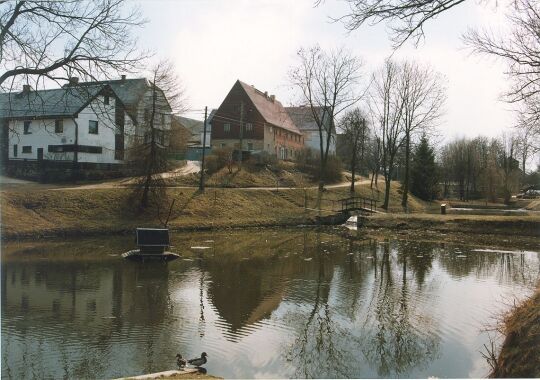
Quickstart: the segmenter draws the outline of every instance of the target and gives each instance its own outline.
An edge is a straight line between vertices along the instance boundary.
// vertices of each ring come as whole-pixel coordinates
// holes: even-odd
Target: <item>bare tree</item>
[[[465,41],[476,53],[489,55],[500,58],[508,63],[507,75],[513,80],[513,85],[505,95],[507,101],[521,105],[520,113],[521,125],[532,130],[536,135],[540,135],[540,7],[540,3],[535,0],[514,0],[507,17],[511,26],[511,32],[498,36],[488,30],[470,30],[465,36]]]
[[[427,129],[435,126],[442,113],[442,108],[446,99],[445,88],[440,75],[427,66],[423,67],[413,62],[405,62],[402,67],[399,83],[400,89],[399,91],[403,105],[403,109],[402,120],[404,132],[404,149],[405,157],[404,161],[405,170],[403,183],[402,204],[403,208],[407,206],[409,187],[411,140],[417,132],[425,133]]]
[[[360,78],[361,61],[343,49],[325,52],[318,45],[307,49],[300,49],[297,54],[300,61],[298,65],[292,68],[289,74],[291,83],[300,90],[304,102],[310,107],[315,122],[318,127],[320,142],[320,167],[319,190],[323,190],[325,182],[324,175],[328,159],[329,147],[335,133],[335,119],[338,115],[358,101],[361,97],[357,89]]]
[[[354,108],[346,113],[344,117],[341,121],[340,126],[343,132],[344,133],[350,156],[351,184],[350,189],[351,193],[355,192],[355,176],[358,163],[363,163],[364,159],[369,131],[364,113],[358,108]]]
[[[381,165],[385,181],[385,196],[382,208],[388,209],[391,182],[396,162],[395,163],[396,156],[403,142],[404,129],[402,121],[404,110],[404,102],[399,92],[398,81],[402,71],[401,67],[391,60],[387,59],[382,67],[374,75],[374,79],[371,94],[371,106],[377,120],[378,126],[378,134],[381,141],[381,147],[382,151],[381,160]]]
[[[521,164],[522,178],[526,175],[527,163],[529,159],[540,151],[539,141],[540,137],[539,135],[535,136],[532,129],[523,124],[519,124],[517,130],[514,135],[516,142],[516,151],[520,158]]]
[[[500,139],[500,143],[501,149],[499,158],[502,175],[502,183],[501,183],[504,202],[506,204],[510,203],[512,193],[516,191],[518,186],[519,180],[518,170],[519,168],[519,162],[514,158],[516,153],[517,140],[515,138],[512,134],[503,133]]]
[[[140,208],[144,209],[148,207],[151,201],[156,205],[158,212],[165,195],[165,181],[161,173],[170,168],[167,156],[167,150],[169,135],[165,125],[170,122],[169,118],[174,111],[181,111],[185,102],[183,89],[174,70],[174,64],[170,61],[165,60],[157,63],[149,72],[151,89],[148,96],[145,100],[147,106],[145,110],[145,116],[138,133],[135,144],[130,156],[130,160],[132,165],[142,171],[142,175],[139,179],[134,192],[140,193]]]
[[[0,90],[8,92],[22,84],[33,84],[35,88],[41,87],[48,81],[63,81],[74,75],[86,80],[116,76],[120,72],[132,72],[146,55],[137,52],[136,42],[131,33],[132,28],[144,24],[139,11],[135,8],[124,13],[125,0],[110,0],[88,1],[77,0],[55,1],[40,0],[38,1],[0,1]]]
[[[395,48],[402,46],[407,40],[412,39],[416,46],[424,37],[424,25],[446,11],[466,1],[467,0],[436,0],[438,1],[424,0],[346,0],[349,4],[350,9],[349,13],[338,18],[338,20],[342,21],[348,30],[354,30],[359,28],[365,24],[374,25],[382,22],[386,23],[390,30],[392,40]],[[325,0],[316,0],[316,6]]]

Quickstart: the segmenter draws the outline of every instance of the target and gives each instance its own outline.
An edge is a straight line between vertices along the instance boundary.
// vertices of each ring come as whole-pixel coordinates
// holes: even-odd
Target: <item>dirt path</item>
[[[99,182],[76,185],[68,184],[45,184],[37,182],[23,180],[2,176],[0,176],[0,190],[24,190],[24,191],[36,189],[37,190],[79,190],[102,189],[107,189],[122,188],[132,186],[136,181],[135,177],[115,179]],[[200,161],[187,161],[186,165],[169,172],[161,173],[162,178],[172,178],[200,172]],[[281,187],[239,187],[230,189],[257,190],[288,190],[297,188]],[[336,184],[326,185],[325,188],[329,189],[338,188],[342,188],[350,186],[350,181],[346,181]],[[181,189],[192,189],[198,186],[190,186],[184,185],[182,186],[168,186],[168,188]],[[370,183],[369,179],[361,178],[355,182],[355,185],[360,185]],[[318,186],[310,186],[305,189],[317,189]]]

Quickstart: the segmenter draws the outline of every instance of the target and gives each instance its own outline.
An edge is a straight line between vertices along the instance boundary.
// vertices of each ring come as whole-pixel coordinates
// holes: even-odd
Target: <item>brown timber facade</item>
[[[255,152],[265,152],[272,155],[276,155],[279,159],[295,159],[298,153],[303,147],[303,135],[294,124],[282,105],[274,96],[270,96],[238,80],[233,86],[213,117],[211,139],[213,148],[232,148]],[[241,119],[243,123],[242,131],[240,127]]]

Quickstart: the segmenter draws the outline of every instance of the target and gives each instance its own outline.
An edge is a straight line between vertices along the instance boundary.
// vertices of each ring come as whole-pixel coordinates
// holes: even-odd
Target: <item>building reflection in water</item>
[[[99,240],[105,254],[96,258],[94,241],[80,243],[72,253],[70,244],[39,244],[3,248],[14,258],[2,261],[2,376],[6,378],[58,377],[77,378],[110,378],[173,369],[176,351],[191,355],[206,351],[210,353],[209,372],[223,377],[384,377],[467,376],[475,365],[470,357],[475,356],[482,340],[469,318],[487,318],[493,310],[492,294],[512,294],[533,284],[538,275],[538,256],[474,251],[469,248],[411,241],[373,241],[356,236],[352,239],[331,232],[299,229],[177,235],[177,248],[185,258],[165,265],[145,265],[123,261],[115,254],[122,250],[117,240]],[[203,241],[212,247],[207,250],[190,250]],[[452,311],[457,303],[461,308],[459,314]],[[467,297],[459,297],[467,288]]]

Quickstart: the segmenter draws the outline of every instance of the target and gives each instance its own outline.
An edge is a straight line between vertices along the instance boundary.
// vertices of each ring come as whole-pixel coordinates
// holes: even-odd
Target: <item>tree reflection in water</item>
[[[382,248],[378,281],[374,285],[373,289],[372,302],[374,309],[366,314],[366,323],[365,338],[362,350],[368,362],[377,369],[377,375],[384,377],[393,377],[405,374],[411,370],[421,368],[438,356],[439,344],[439,337],[433,332],[434,326],[428,309],[421,307],[421,313],[416,309],[415,304],[420,298],[415,292],[421,293],[425,277],[431,266],[432,257],[427,251],[420,255],[406,245],[397,245],[397,251],[391,252],[390,244],[384,244]],[[408,278],[407,264],[409,260],[418,288],[414,289],[412,278]],[[393,252],[398,254],[397,266],[392,265]]]
[[[354,245],[350,242],[347,247],[349,252],[346,259],[348,274],[344,274],[342,269],[328,256],[318,251],[316,277],[311,281],[312,301],[307,314],[291,313],[288,319],[296,325],[297,337],[287,353],[287,359],[292,362],[296,377],[346,377],[399,376],[411,370],[421,368],[439,355],[439,338],[433,331],[435,327],[428,310],[422,307],[417,308],[415,304],[420,299],[425,279],[430,270],[433,256],[430,252],[417,253],[412,246],[397,245],[393,251],[388,243],[380,245],[372,241],[367,241],[361,254],[355,254]],[[368,294],[365,290],[371,282],[372,293]],[[366,361],[370,368],[361,368]],[[374,272],[369,280],[368,272]]]
[[[472,318],[485,321],[497,309],[495,297],[510,296],[529,286],[537,278],[539,261],[533,254],[480,251],[461,246],[409,241],[380,242],[345,238],[332,230],[266,230],[218,232],[211,236],[196,234],[182,235],[180,252],[211,238],[215,241],[213,255],[209,250],[193,252],[191,259],[175,261],[163,266],[124,262],[117,256],[94,257],[96,242],[83,243],[76,252],[70,252],[70,246],[56,243],[6,247],[3,252],[13,251],[12,260],[2,262],[2,378],[111,378],[170,368],[174,353],[206,350],[215,358],[208,363],[210,373],[226,377],[420,377],[432,374],[443,377],[478,375],[477,345],[484,343]],[[116,237],[107,252],[119,252]],[[451,311],[457,302],[461,309],[457,314]]]

